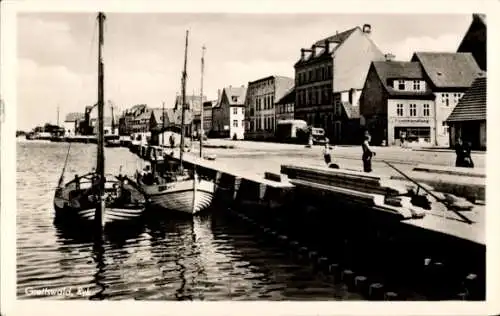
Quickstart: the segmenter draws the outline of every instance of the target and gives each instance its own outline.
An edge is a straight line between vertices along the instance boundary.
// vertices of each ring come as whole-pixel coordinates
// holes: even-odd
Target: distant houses
[[[355,27],[312,42],[311,47],[300,49],[300,57],[294,65],[294,79],[277,74],[249,79],[247,86],[228,86],[218,91],[217,100],[207,101],[206,96],[186,95],[185,131],[187,136],[196,136],[203,130],[208,137],[255,140],[274,140],[278,121],[303,120],[310,126],[324,129],[331,143],[359,145],[365,132],[371,134],[371,145],[397,146],[410,142],[423,146],[453,146],[457,137],[470,139],[476,148],[485,148],[486,114],[476,114],[474,121],[465,119],[463,114],[485,110],[485,91],[480,90],[485,87],[486,53],[486,18],[484,14],[474,14],[470,26],[458,47],[457,52],[415,52],[409,61],[396,60],[396,56],[382,51],[372,39],[372,28],[370,24]],[[150,108],[144,104],[136,105],[125,111],[118,121],[120,136],[139,132],[158,131],[180,126],[181,120],[182,97],[177,94],[173,106]],[[72,133],[78,131],[88,133],[92,127],[88,117],[93,107],[88,107],[83,115],[70,114],[64,128]],[[75,116],[81,121],[76,126],[73,122]],[[484,96],[478,99],[481,92]]]
[[[473,149],[477,149],[486,150],[487,128],[486,129],[487,113],[487,80],[486,76],[480,76],[474,80],[471,86],[466,92],[447,119],[447,123],[450,128],[450,143],[453,147],[457,138],[462,138],[464,142],[470,142]]]
[[[323,128],[326,132],[327,137],[335,143],[360,143],[360,121],[358,100],[369,68],[372,61],[383,61],[385,56],[372,40],[371,35],[372,30],[370,24],[365,24],[362,28],[357,27],[338,33],[316,42],[308,49],[301,49],[300,59],[295,64],[295,118],[305,120],[311,126]]]
[[[246,107],[245,112],[245,139],[260,140],[273,139],[276,127],[276,120],[275,103],[283,97],[294,85],[294,80],[288,77],[276,75],[272,75],[249,82],[247,90],[245,103]]]
[[[245,104],[247,89],[245,86],[236,87],[232,86],[223,88],[220,100],[211,110],[212,112],[212,135],[215,137],[238,139],[243,139],[245,131],[244,125],[245,111]]]
[[[413,55],[411,61],[405,62],[389,60],[381,62],[375,62],[371,64],[360,101],[360,112],[364,121],[364,126],[370,133],[373,145],[398,145],[406,141],[417,142],[425,146],[449,146],[450,137],[446,120],[473,81],[481,72],[471,53],[441,53],[419,52]]]

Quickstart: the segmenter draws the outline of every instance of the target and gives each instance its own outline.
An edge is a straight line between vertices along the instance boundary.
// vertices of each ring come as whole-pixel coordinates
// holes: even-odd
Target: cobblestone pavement
[[[279,172],[281,164],[292,164],[314,166],[325,166],[323,159],[323,147],[318,145],[308,149],[304,145],[300,145],[247,141],[236,141],[220,139],[210,139],[206,143],[217,146],[226,145],[231,145],[235,147],[230,149],[212,148],[204,148],[204,154],[215,154],[219,162],[225,161],[238,169],[252,171],[262,174],[266,171]],[[395,147],[372,147],[376,154],[373,160],[374,173],[395,174],[394,170],[385,164],[384,161],[392,163],[404,171],[408,171],[418,164],[425,164],[454,167],[455,155],[453,151],[418,151],[407,148]],[[335,146],[331,152],[333,160],[343,168],[358,170],[362,170],[361,151],[360,146]],[[484,168],[486,154],[473,152],[472,157],[477,168]]]

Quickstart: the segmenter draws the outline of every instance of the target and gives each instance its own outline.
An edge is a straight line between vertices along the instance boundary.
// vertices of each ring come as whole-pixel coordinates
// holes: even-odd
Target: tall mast
[[[187,60],[188,42],[188,38],[189,32],[187,29],[186,31],[185,54],[184,67],[182,75],[182,87],[181,122],[181,130],[180,153],[180,169],[181,173],[183,170],[183,158],[185,135],[184,125],[185,123],[185,118],[186,96],[186,91],[187,65]]]
[[[59,127],[59,104],[57,107],[57,127]]]
[[[164,132],[165,124],[165,103],[163,100],[162,105],[162,133],[161,131],[162,139],[162,148],[164,145],[164,134],[165,130]]]
[[[104,111],[104,68],[102,52],[103,40],[103,26],[105,18],[105,14],[99,11],[98,17],[99,33],[98,56],[98,100],[97,104],[98,110],[98,131],[97,140],[98,144],[97,157],[97,164],[96,171],[100,179],[99,190],[100,200],[96,209],[95,220],[97,225],[101,226],[102,214],[104,207],[103,195],[104,191],[104,181],[105,183],[104,174],[104,129],[103,123]]]
[[[204,56],[206,48],[203,44],[202,48],[201,67],[201,76],[200,97],[201,108],[200,117],[200,126],[201,124],[200,131],[200,153],[199,151],[200,158],[203,158],[203,147],[204,127],[204,120],[203,116],[204,111],[203,96],[203,86],[204,66]]]
[[[114,107],[110,100],[109,102],[110,102],[111,113],[112,119],[112,123],[111,121],[112,127],[111,134],[114,135],[115,128],[114,113]]]

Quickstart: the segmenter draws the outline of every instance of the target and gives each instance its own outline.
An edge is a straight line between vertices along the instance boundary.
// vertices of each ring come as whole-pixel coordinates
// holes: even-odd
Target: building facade
[[[324,128],[327,136],[335,143],[359,143],[359,126],[360,122],[358,102],[371,61],[384,61],[384,55],[371,39],[371,27],[368,23],[361,28],[356,27],[321,40],[313,44],[310,49],[301,49],[301,57],[295,65],[295,119],[305,120],[310,126]]]
[[[192,136],[190,135],[197,136],[197,131],[201,131],[201,109],[202,105],[206,100],[206,96],[202,96],[193,94],[191,95],[185,95],[185,110],[186,108],[185,117],[186,131],[187,135]],[[182,96],[177,94],[174,107],[174,112],[176,112],[176,115],[180,115],[182,112],[180,111],[182,102]],[[187,124],[187,120],[191,122]]]
[[[487,71],[487,52],[486,39],[487,35],[486,28],[486,14],[472,14],[472,21],[470,26],[463,38],[458,48],[457,52],[470,52],[473,56],[481,69],[482,70]]]
[[[281,99],[294,85],[294,79],[282,76],[269,76],[248,83],[248,87],[246,96],[245,129],[245,139],[257,139],[261,140],[270,139],[274,137],[276,126],[276,121],[275,102]]]
[[[468,90],[447,119],[447,122],[450,128],[450,146],[455,146],[456,140],[460,137],[465,142],[470,142],[473,149],[477,149],[486,150],[487,146],[487,130],[486,126],[487,116],[487,92],[487,80],[484,75],[475,79],[469,90]]]
[[[436,117],[434,97],[429,85],[424,78],[423,70],[418,62],[407,62],[393,61],[389,57],[387,61],[380,62],[373,62],[370,67],[360,99],[360,113],[364,121],[363,128],[368,131],[372,138],[371,143],[375,145],[399,145],[403,142],[418,142],[423,145],[431,146],[435,137],[434,122]]]
[[[67,136],[75,136],[78,132],[79,123],[83,120],[84,120],[85,116],[84,113],[80,113],[74,112],[72,113],[68,113],[65,118],[63,125],[65,131],[64,135]]]
[[[212,128],[214,137],[219,137],[237,139],[244,139],[245,130],[244,126],[245,110],[245,103],[247,88],[244,86],[236,87],[230,86],[223,89],[221,94],[220,101],[216,106],[212,108]]]
[[[416,52],[410,61],[419,62],[422,68],[425,81],[429,84],[435,98],[435,118],[434,122],[435,136],[433,141],[435,146],[443,146],[448,147],[450,138],[448,126],[446,120],[449,116],[465,92],[471,85],[474,80],[483,73],[471,53],[444,53],[422,52]]]
[[[282,98],[277,101],[275,107],[276,123],[282,120],[293,120],[294,118],[295,95],[295,89],[291,88]]]
[[[212,127],[212,108],[217,105],[217,101],[207,101],[203,103],[203,128],[205,135],[211,135]]]

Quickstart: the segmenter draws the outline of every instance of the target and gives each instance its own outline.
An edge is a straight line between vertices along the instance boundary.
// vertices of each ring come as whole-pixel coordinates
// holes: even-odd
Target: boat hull
[[[143,189],[152,207],[157,209],[174,211],[189,214],[196,214],[210,207],[213,199],[215,189],[215,185],[213,181],[202,179],[189,179],[165,184],[147,186],[143,186]]]
[[[88,181],[90,174],[80,178],[80,191],[76,190],[75,182],[74,180],[68,183],[63,187],[57,189],[54,198],[54,207],[57,219],[70,220],[77,220],[87,222],[94,222],[96,211],[98,204],[92,196],[89,189],[91,185]],[[128,179],[125,184],[121,183],[117,178],[111,181],[107,181],[105,187],[109,187],[117,184],[121,184],[122,194],[128,193],[128,199],[110,199],[104,203],[104,211],[102,214],[102,224],[106,225],[119,222],[124,222],[138,220],[143,214],[146,208],[145,197]],[[78,195],[74,196],[76,191]]]

